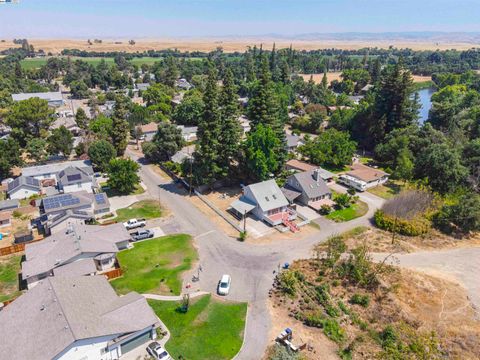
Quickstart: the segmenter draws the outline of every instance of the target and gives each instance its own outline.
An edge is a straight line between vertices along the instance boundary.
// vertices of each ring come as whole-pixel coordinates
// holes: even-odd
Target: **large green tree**
[[[140,178],[138,174],[140,167],[136,162],[130,159],[123,159],[120,158],[116,159],[112,159],[109,164],[108,169],[108,180],[107,185],[114,190],[122,194],[129,194],[133,192],[135,188],[140,182]]]
[[[22,161],[20,156],[21,154],[20,148],[18,142],[11,138],[9,138],[6,140],[0,141],[0,180],[9,177],[12,167],[21,165]]]
[[[79,108],[76,113],[75,116],[75,120],[77,125],[80,129],[84,130],[87,128],[88,124],[88,118],[83,108]]]
[[[112,119],[112,130],[111,135],[112,143],[116,150],[118,156],[123,155],[127,146],[129,133],[129,125],[126,120],[128,113],[128,107],[129,105],[128,98],[122,95],[118,95],[116,98],[116,102],[114,108],[114,113]]]
[[[45,139],[41,138],[31,138],[27,143],[25,149],[28,154],[29,157],[34,160],[38,162],[43,161],[45,158],[47,154],[46,155],[47,146],[47,142]]]
[[[223,170],[223,173],[228,173],[232,160],[238,156],[239,147],[240,143],[241,131],[240,125],[238,121],[239,110],[238,97],[232,71],[229,67],[225,72],[225,75],[223,81],[223,88],[220,97],[222,106],[221,111],[219,146],[219,163]]]
[[[197,90],[193,90],[186,94],[182,102],[176,106],[172,115],[172,119],[178,124],[190,126],[196,126],[200,120],[203,114],[204,108],[204,103],[202,98],[202,94]]]
[[[209,74],[203,99],[205,107],[201,121],[199,122],[197,134],[199,140],[198,141],[194,155],[196,181],[200,183],[205,183],[209,184],[222,177],[222,170],[218,165],[219,156],[220,124],[220,111],[218,103],[219,97],[217,83],[217,72],[215,68],[210,65]]]
[[[41,137],[46,138],[50,127],[54,120],[53,115],[53,110],[48,107],[48,101],[34,97],[29,99],[16,102],[12,105],[6,116],[6,122],[12,129],[12,135],[18,142],[21,146],[25,146],[29,139]]]
[[[244,145],[246,172],[253,180],[262,181],[268,179],[270,175],[278,172],[282,167],[282,156],[278,152],[281,143],[274,132],[270,127],[259,124],[255,129],[249,132],[246,140],[243,145]]]
[[[336,168],[340,168],[351,163],[353,155],[356,149],[356,142],[350,139],[350,135],[346,132],[339,131],[335,129],[328,129],[314,139],[310,139],[299,149],[302,155],[309,158],[311,162],[317,165]]]
[[[65,126],[61,126],[61,127],[54,129],[50,135],[47,140],[47,149],[50,154],[55,155],[61,154],[66,157],[70,155],[73,149],[73,135]]]
[[[111,160],[116,157],[116,150],[114,146],[109,142],[101,139],[94,142],[89,146],[88,151],[88,155],[92,162],[102,171],[106,171]]]
[[[168,122],[163,122],[158,125],[157,133],[154,136],[152,143],[155,146],[141,147],[145,149],[149,150],[143,154],[151,161],[159,162],[168,160],[185,145],[181,130],[175,125]]]

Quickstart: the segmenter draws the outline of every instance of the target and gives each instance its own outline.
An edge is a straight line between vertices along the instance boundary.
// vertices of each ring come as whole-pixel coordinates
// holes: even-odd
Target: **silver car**
[[[158,342],[152,342],[152,343],[148,345],[147,349],[146,349],[150,356],[157,360],[172,360],[171,356],[168,353]]]

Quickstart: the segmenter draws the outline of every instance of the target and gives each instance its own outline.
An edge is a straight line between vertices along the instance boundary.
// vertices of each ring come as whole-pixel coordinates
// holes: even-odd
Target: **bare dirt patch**
[[[416,83],[430,81],[432,80],[431,76],[414,75],[413,74],[413,79],[414,83]]]
[[[404,236],[396,234],[392,245],[392,233],[375,228],[369,228],[357,234],[345,234],[345,240],[347,245],[350,249],[364,243],[368,244],[369,248],[373,252],[377,252],[388,253],[392,252],[401,253],[410,253],[419,251],[461,248],[475,246],[480,246],[480,236],[476,235],[465,239],[458,239],[441,233],[433,229],[429,233],[418,236]]]
[[[308,82],[312,78],[315,84],[320,84],[323,78],[324,74],[322,73],[320,74],[298,74],[305,80],[303,81]],[[334,80],[341,81],[341,76],[342,72],[328,72],[327,75],[327,80],[329,84]]]

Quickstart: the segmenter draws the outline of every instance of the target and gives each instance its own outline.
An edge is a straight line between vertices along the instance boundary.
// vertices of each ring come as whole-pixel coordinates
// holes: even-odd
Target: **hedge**
[[[427,233],[431,229],[431,224],[429,220],[424,217],[420,215],[414,219],[408,220],[400,218],[395,219],[394,217],[387,215],[381,210],[377,210],[375,213],[374,218],[376,226],[381,229],[392,232],[394,231],[402,235],[411,236],[416,236]]]

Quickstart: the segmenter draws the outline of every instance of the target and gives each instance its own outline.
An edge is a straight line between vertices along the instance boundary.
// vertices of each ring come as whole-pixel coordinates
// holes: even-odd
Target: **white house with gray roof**
[[[81,191],[85,191],[89,193],[93,193],[94,189],[97,185],[95,179],[93,175],[93,169],[86,167],[79,167],[69,166],[56,174],[57,184],[59,191],[65,193],[69,193]]]
[[[105,226],[87,225],[71,225],[66,231],[52,235],[41,241],[25,245],[25,260],[22,264],[22,277],[26,282],[29,289],[37,285],[40,280],[60,274],[64,276],[93,275],[111,269],[115,266],[116,253],[122,249],[126,249],[129,245],[130,235],[122,223]]]
[[[240,199],[231,204],[232,209],[242,216],[251,212],[259,219],[273,226],[275,226],[283,223],[285,219],[290,221],[295,219],[297,215],[295,211],[289,207],[289,203],[288,201],[275,181],[276,180],[269,180],[263,182],[252,184],[245,187],[243,195]]]
[[[50,359],[75,360],[86,359],[105,360],[120,359],[130,351],[157,337],[155,329],[161,324],[144,297],[134,292],[119,297],[104,276],[82,276],[80,277],[47,277],[34,288],[22,295],[0,312],[0,358],[12,360],[37,360]]]
[[[86,160],[79,160],[75,161],[71,161],[61,162],[35,166],[27,167],[22,168],[22,176],[32,177],[38,180],[52,179],[57,180],[56,175],[63,170],[69,167],[74,167],[82,169],[85,172],[90,175],[93,175],[93,169],[90,161]]]
[[[13,180],[12,182],[8,183],[7,189],[7,193],[10,199],[23,199],[28,198],[34,195],[37,195],[41,193],[41,186],[40,182],[36,179],[32,177],[28,176],[20,176]]]

